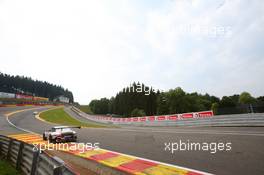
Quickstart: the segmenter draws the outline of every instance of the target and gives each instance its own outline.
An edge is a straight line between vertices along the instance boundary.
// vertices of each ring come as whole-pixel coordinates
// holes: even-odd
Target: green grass
[[[64,125],[76,126],[89,127],[106,127],[106,126],[94,123],[82,122],[72,117],[68,114],[65,112],[63,108],[58,108],[50,110],[41,113],[39,117],[45,120],[46,121],[53,123]]]
[[[78,108],[82,111],[88,114],[93,114],[93,113],[90,108],[89,105],[80,105]]]
[[[8,162],[4,160],[0,160],[0,174],[3,175],[20,175],[20,173]]]

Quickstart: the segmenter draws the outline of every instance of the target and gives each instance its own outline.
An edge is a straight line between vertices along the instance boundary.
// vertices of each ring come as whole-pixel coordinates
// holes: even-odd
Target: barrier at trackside
[[[123,118],[118,118],[102,116],[97,116],[93,118],[97,120],[100,121],[104,121],[121,122],[138,122],[155,121],[174,121],[183,119],[194,118],[201,118],[210,117],[214,116],[213,111],[201,111],[203,112],[198,112],[179,114],[168,115],[156,116],[145,116],[141,117]]]
[[[5,135],[0,135],[0,156],[10,161],[10,162],[17,170],[21,171],[21,174],[40,175],[79,175],[79,173],[74,172],[71,167],[68,166],[64,161],[57,157],[49,155],[46,151],[40,153],[33,144],[27,143],[24,141],[19,140],[13,137],[3,136]],[[28,138],[28,134],[18,134],[25,139]],[[14,136],[16,135],[11,135]]]
[[[19,107],[24,106],[52,106],[50,105],[55,106],[59,106],[62,104],[35,104],[31,103],[33,104],[0,104],[0,107],[14,107],[21,106]]]
[[[45,101],[45,102],[49,101],[49,98],[43,97],[41,97],[29,95],[18,93],[14,93],[0,92],[0,98],[15,99],[23,99],[37,101]]]
[[[177,166],[177,165],[164,164],[164,163],[141,158],[123,154],[103,149],[98,148],[84,147],[83,143],[65,143],[61,146],[55,148],[46,141],[42,140],[41,135],[31,134],[16,134],[14,135],[9,135],[12,141],[16,140],[20,142],[24,145],[30,145],[34,146],[39,145],[46,145],[45,148],[49,150],[49,148],[54,149],[58,148],[58,151],[62,151],[67,160],[71,159],[70,163],[71,162],[79,163],[80,162],[86,162],[80,166],[84,171],[80,174],[89,174],[112,175],[130,175],[134,174],[149,175],[155,175],[162,174],[167,175],[171,174],[192,175],[212,175],[208,173]],[[24,167],[27,166],[29,171],[28,171],[23,174],[40,175],[79,175],[79,173],[67,164],[60,164],[64,161],[51,155],[55,152],[51,153],[50,157],[44,157],[45,159],[43,161],[43,156],[47,153],[45,150],[38,154],[39,158],[34,161],[26,154],[25,156],[23,153],[32,152],[32,149],[27,149],[26,152],[22,150],[22,154],[25,158],[29,159],[30,164],[25,161],[18,159],[20,164]],[[3,152],[11,158],[14,151],[10,151],[10,155],[8,153],[10,142],[9,144],[4,141],[5,145],[4,144],[5,148]],[[19,146],[15,146],[13,141],[11,150],[18,150],[15,152],[19,152]],[[30,172],[32,163],[34,166],[34,172]],[[85,173],[83,167],[90,171]],[[80,170],[77,165],[73,164]],[[1,142],[1,134],[0,136],[0,144]],[[14,160],[14,164],[18,161]]]
[[[96,121],[107,122],[121,123],[125,123],[138,122],[136,123],[144,122],[148,122],[167,121],[175,121],[185,119],[204,118],[214,117],[213,111],[202,111],[200,112],[195,112],[179,114],[164,115],[158,116],[149,116],[137,117],[123,118],[119,118],[108,116],[92,116],[91,119]],[[72,109],[76,111],[77,112],[80,110],[74,107]]]
[[[244,114],[224,115],[220,115],[214,116],[213,111],[206,111],[190,113],[179,114],[171,115],[153,116],[149,116],[129,118],[112,118],[108,116],[96,116],[87,114],[81,111],[75,107],[71,107],[72,111],[79,116],[95,122],[110,124],[138,126],[264,126],[264,113],[254,113]]]

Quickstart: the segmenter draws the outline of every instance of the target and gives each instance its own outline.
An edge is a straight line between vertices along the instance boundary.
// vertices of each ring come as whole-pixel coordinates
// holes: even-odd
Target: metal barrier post
[[[62,166],[57,166],[59,167],[54,168],[53,173],[53,175],[62,175]]]
[[[16,167],[17,170],[20,170],[21,162],[23,153],[22,155],[23,152],[24,144],[23,142],[20,142],[20,144],[17,158]]]
[[[12,145],[13,143],[13,139],[10,139],[8,147],[7,158],[8,160],[10,158]]]
[[[251,113],[254,113],[253,107],[251,103],[250,105],[250,109]]]
[[[32,162],[31,173],[30,172],[31,175],[35,175],[37,166],[37,163],[39,155],[39,151],[33,151],[33,158]]]
[[[0,139],[0,156],[2,153],[2,143]]]
[[[64,161],[58,157],[56,156],[54,156],[53,159],[61,165],[59,167],[58,165],[55,169],[54,167],[53,174],[54,175],[62,175],[63,173],[62,172],[64,164]]]

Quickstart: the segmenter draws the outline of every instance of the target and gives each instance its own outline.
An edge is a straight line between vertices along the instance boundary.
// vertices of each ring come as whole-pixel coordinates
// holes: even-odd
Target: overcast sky
[[[29,76],[34,79],[43,80],[60,85],[72,91],[76,100],[82,104],[88,104],[91,99],[114,96],[120,90],[134,81],[139,81],[151,86],[165,90],[179,86],[188,92],[210,93],[219,96],[230,95],[244,91],[248,91],[254,96],[264,95],[264,83],[263,79],[264,71],[264,1],[260,0],[213,0],[118,0],[89,0],[71,0],[51,0],[39,1],[35,0],[27,1],[0,0],[0,71],[7,74]]]

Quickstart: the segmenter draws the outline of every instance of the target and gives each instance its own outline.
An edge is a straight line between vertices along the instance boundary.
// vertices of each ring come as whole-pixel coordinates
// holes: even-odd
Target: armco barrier
[[[75,173],[68,168],[64,163],[64,162],[57,157],[53,157],[49,156],[46,152],[39,153],[39,151],[35,150],[33,145],[22,142],[17,140],[13,138],[10,138],[6,136],[0,135],[0,156],[5,158],[9,160],[16,168],[18,170],[22,171],[23,174],[38,175],[74,175]]]
[[[22,107],[29,106],[27,107],[32,106],[64,106],[61,104],[32,104],[34,103],[30,104],[31,103],[27,104],[0,104],[0,107]]]
[[[73,162],[78,162],[78,164],[87,169],[90,170],[87,174],[90,174],[90,172],[94,172],[95,174],[106,175],[126,175],[130,174],[141,175],[200,175],[211,175],[208,173],[199,171],[187,168],[155,161],[141,158],[116,152],[111,151],[99,148],[83,147],[83,143],[64,143],[62,148],[61,146],[59,151],[55,153],[61,153],[64,158],[73,160]],[[17,134],[13,135],[8,135],[12,138],[31,144],[46,144],[46,146],[52,148],[52,145],[46,141],[42,139],[41,135],[31,134]]]
[[[164,115],[158,116],[145,116],[141,117],[123,118],[118,118],[106,116],[94,116],[88,115],[84,113],[77,108],[75,107],[70,108],[76,113],[81,116],[85,116],[88,119],[99,122],[106,123],[112,122],[116,124],[123,124],[140,123],[155,122],[172,121],[188,119],[203,118],[209,118],[214,116],[213,111],[207,111],[195,112],[179,114]]]
[[[155,116],[142,117],[126,118],[121,119],[117,118],[103,117],[93,116],[86,114],[78,109],[74,107],[70,108],[78,115],[87,119],[92,120],[98,122],[107,123],[111,123],[121,125],[145,126],[264,126],[264,113],[256,113],[242,114],[226,115],[222,115],[212,116],[212,111],[207,111],[194,113],[178,114],[173,115]]]

